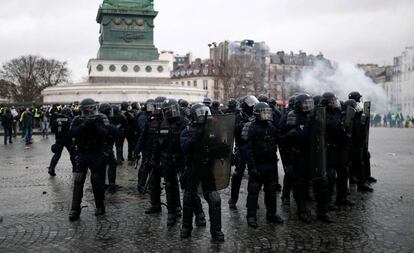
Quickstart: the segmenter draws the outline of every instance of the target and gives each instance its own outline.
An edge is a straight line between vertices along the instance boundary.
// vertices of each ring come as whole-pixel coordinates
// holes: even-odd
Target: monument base
[[[102,102],[119,103],[123,101],[133,101],[144,102],[149,99],[153,99],[160,96],[177,99],[185,99],[190,102],[201,102],[205,96],[207,92],[200,88],[185,86],[173,85],[170,78],[170,72],[169,61],[123,61],[91,59],[88,64],[89,74],[89,79],[87,83],[72,84],[47,88],[42,91],[43,99],[44,103],[72,103],[75,101],[80,101],[85,98],[92,98],[97,101]]]

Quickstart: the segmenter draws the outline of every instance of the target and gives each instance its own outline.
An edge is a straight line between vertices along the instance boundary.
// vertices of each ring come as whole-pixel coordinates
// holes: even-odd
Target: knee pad
[[[74,185],[77,186],[83,186],[84,182],[86,178],[86,173],[73,173],[74,181]]]
[[[215,191],[214,191],[212,192],[211,192],[207,194],[209,202],[211,203],[211,205],[213,208],[216,207],[220,208],[221,206],[221,198],[219,192]]]
[[[248,185],[248,193],[257,195],[259,193],[260,189],[260,187],[258,183],[256,182],[249,182]]]

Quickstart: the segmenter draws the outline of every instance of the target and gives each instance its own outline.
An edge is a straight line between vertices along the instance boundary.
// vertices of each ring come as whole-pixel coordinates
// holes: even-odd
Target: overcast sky
[[[414,0],[408,0],[234,0],[155,0],[155,7],[159,14],[155,21],[155,44],[159,50],[172,50],[177,53],[184,54],[190,51],[196,57],[207,58],[208,54],[207,44],[214,41],[252,39],[256,41],[265,41],[270,47],[272,52],[283,50],[296,52],[300,50],[313,54],[321,52],[329,59],[359,63],[391,64],[393,57],[400,54],[405,47],[414,45]],[[89,59],[95,57],[99,47],[98,41],[99,27],[95,20],[98,8],[102,0],[1,0],[0,17],[0,63],[25,54],[36,54],[68,62],[75,81],[87,75],[86,65]]]

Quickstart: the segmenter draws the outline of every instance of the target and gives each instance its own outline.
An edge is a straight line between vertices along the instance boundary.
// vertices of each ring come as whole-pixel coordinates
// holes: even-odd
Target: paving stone
[[[249,229],[245,221],[246,179],[243,183],[237,210],[229,210],[227,203],[230,193],[228,188],[221,192],[222,200],[223,228],[226,238],[225,243],[217,243],[211,240],[208,224],[206,228],[194,228],[191,238],[183,240],[179,238],[180,222],[173,228],[167,229],[166,224],[167,212],[165,206],[161,215],[145,215],[144,211],[149,205],[149,196],[136,193],[137,170],[125,164],[118,169],[118,183],[123,188],[116,193],[106,195],[107,213],[102,217],[95,218],[93,196],[89,178],[86,183],[81,220],[72,223],[68,221],[72,189],[72,174],[68,155],[65,151],[56,169],[57,177],[51,178],[47,173],[47,167],[51,157],[50,147],[53,143],[53,137],[45,140],[35,135],[34,144],[26,150],[18,138],[13,145],[0,146],[0,252],[192,252],[196,251],[200,252],[414,252],[414,176],[412,165],[414,161],[414,130],[402,129],[373,129],[370,142],[372,158],[372,172],[379,182],[373,185],[375,191],[371,194],[361,194],[352,186],[350,199],[356,202],[356,207],[344,208],[331,213],[335,223],[327,225],[314,220],[311,224],[304,224],[298,221],[293,198],[289,207],[282,206],[278,200],[278,212],[286,222],[282,225],[267,224],[265,217],[265,206],[261,195],[259,202],[258,218],[259,228]],[[315,202],[311,202],[312,211],[315,215]],[[207,214],[207,204],[203,199],[203,204]],[[280,171],[280,183],[284,172]],[[165,204],[165,193],[162,198]]]

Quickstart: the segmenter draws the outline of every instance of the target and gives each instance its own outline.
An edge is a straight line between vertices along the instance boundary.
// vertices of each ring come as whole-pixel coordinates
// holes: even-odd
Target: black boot
[[[221,230],[222,229],[221,214],[221,199],[219,193],[216,191],[214,191],[204,195],[206,199],[209,204],[210,223],[210,231],[213,239],[217,240],[218,241],[224,241],[224,235]]]
[[[104,199],[105,193],[105,186],[103,178],[105,177],[105,173],[100,174],[96,173],[92,173],[91,176],[92,189],[93,191],[95,202],[96,209],[95,214],[96,217],[105,213]]]
[[[105,214],[105,207],[98,207],[100,208],[96,208],[95,212],[95,216],[100,216]]]
[[[266,218],[268,222],[282,224],[284,221],[279,215],[275,214],[268,214],[266,217]]]
[[[202,212],[195,215],[195,223],[197,227],[205,227],[206,225],[206,221],[204,212]]]
[[[197,194],[186,191],[184,192],[183,201],[183,215],[182,222],[181,235],[180,233],[181,238],[187,238],[191,236],[192,227],[193,213],[194,211],[192,206],[194,202],[193,198],[197,197]]]
[[[322,214],[317,214],[317,219],[325,223],[333,223],[333,222],[330,217],[327,213],[320,213]]]
[[[191,235],[192,228],[188,227],[184,227],[184,225],[181,229],[180,236],[182,239],[189,238]]]
[[[53,177],[55,177],[56,176],[55,169],[51,167],[49,167],[48,170],[48,174]]]
[[[161,206],[152,206],[146,210],[145,213],[148,214],[161,213],[162,209],[161,210]]]
[[[176,223],[177,216],[175,212],[171,212],[173,213],[168,213],[167,222],[167,227],[173,227]]]
[[[249,227],[256,228],[258,227],[257,221],[255,217],[248,217],[247,219],[247,223]]]
[[[72,221],[78,220],[80,216],[81,210],[81,205],[83,194],[83,187],[86,177],[86,173],[73,173],[74,183],[73,192],[72,205],[71,210],[69,216],[69,220]]]
[[[362,185],[358,185],[357,190],[360,192],[373,192],[373,188],[372,188],[369,186],[365,184],[360,184]]]
[[[69,214],[69,220],[71,221],[75,221],[79,219],[80,217],[80,215],[81,211],[79,210],[71,210]]]

